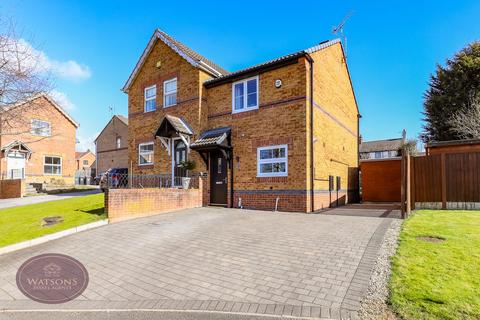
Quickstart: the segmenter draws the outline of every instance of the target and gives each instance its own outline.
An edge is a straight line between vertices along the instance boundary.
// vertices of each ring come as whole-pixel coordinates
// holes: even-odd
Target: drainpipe
[[[361,114],[358,114],[357,117],[357,167],[358,165],[357,174],[357,184],[356,197],[358,197],[354,200],[357,202],[360,202],[360,154],[360,145],[362,141],[361,142],[360,135],[360,119],[362,118]],[[347,195],[348,193],[348,187],[347,189]]]
[[[231,183],[230,188],[230,206],[228,207],[233,208],[234,206],[234,174],[233,170],[234,170],[233,151],[233,147],[230,151],[230,166],[231,168],[230,173],[231,177],[230,179]]]
[[[311,212],[314,212],[314,144],[313,140],[314,134],[313,130],[314,128],[314,117],[313,113],[314,109],[313,84],[313,63],[314,61],[309,54],[304,54],[310,66],[310,86],[309,90],[310,102],[310,136],[309,138],[310,150],[310,198]]]

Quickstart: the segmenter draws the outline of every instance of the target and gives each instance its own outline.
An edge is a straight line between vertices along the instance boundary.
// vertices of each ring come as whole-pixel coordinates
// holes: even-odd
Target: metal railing
[[[168,188],[191,189],[198,189],[199,185],[199,176],[179,177],[173,177],[173,180],[171,174],[154,174],[150,175],[144,174],[121,174],[111,173],[107,176],[103,177],[100,186],[103,188],[122,189],[141,188]]]

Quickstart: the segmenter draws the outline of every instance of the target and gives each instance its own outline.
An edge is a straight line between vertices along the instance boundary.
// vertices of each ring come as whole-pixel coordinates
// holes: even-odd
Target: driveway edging
[[[103,226],[108,224],[108,219],[101,220],[86,224],[64,230],[32,239],[6,246],[0,248],[0,255],[23,249],[27,248],[50,241],[83,231]]]
[[[341,308],[359,310],[361,302],[367,291],[372,273],[377,259],[377,255],[386,233],[392,222],[392,218],[383,218],[384,220],[377,228],[370,239],[364,252],[354,275],[341,304]]]

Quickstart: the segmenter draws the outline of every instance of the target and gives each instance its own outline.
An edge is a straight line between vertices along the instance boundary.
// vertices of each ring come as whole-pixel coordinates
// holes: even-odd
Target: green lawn
[[[41,236],[106,218],[104,211],[104,194],[96,194],[94,195],[82,196],[68,199],[4,209],[0,210],[0,247],[35,238]],[[42,218],[52,216],[59,216],[63,217],[63,222],[47,227],[42,227]]]
[[[403,319],[480,319],[480,211],[449,211],[421,210],[414,214],[404,225],[400,237],[400,244],[393,262],[392,276],[390,281],[391,303],[394,309]],[[443,237],[445,241],[436,243],[421,241],[416,237],[431,236]]]

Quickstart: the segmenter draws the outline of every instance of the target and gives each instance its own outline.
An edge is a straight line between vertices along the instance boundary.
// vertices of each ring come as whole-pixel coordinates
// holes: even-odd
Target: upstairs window
[[[234,83],[232,87],[232,103],[233,113],[241,112],[259,108],[258,107],[258,76],[251,78],[247,79]]]
[[[153,150],[154,144],[153,142],[149,142],[147,143],[143,143],[139,144],[139,165],[149,165],[153,164],[154,148]]]
[[[83,160],[83,165],[88,165],[88,160]]]
[[[164,82],[164,108],[176,105],[177,101],[177,78],[173,78],[175,79],[171,79]]]
[[[116,147],[117,149],[121,148],[121,139],[122,138],[118,137],[116,139]]]
[[[50,136],[51,134],[51,126],[49,122],[36,119],[31,120],[31,134],[39,136]]]
[[[278,146],[274,146],[262,147],[257,149],[257,177],[269,177],[288,176],[288,145],[280,145]]]
[[[62,159],[61,157],[49,156],[45,156],[44,159],[44,174],[49,175],[61,175],[62,173]]]
[[[144,101],[145,99],[144,112],[156,111],[156,87],[155,85],[150,87],[145,88],[144,93]]]

